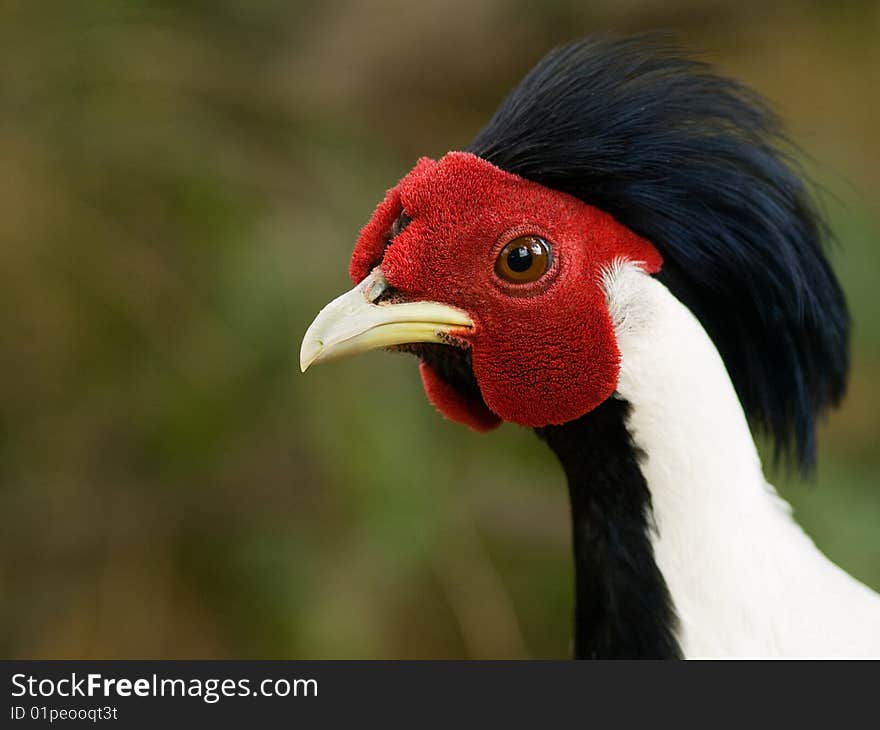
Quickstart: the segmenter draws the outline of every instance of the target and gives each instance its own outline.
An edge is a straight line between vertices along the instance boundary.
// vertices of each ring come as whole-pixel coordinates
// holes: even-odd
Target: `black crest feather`
[[[720,351],[748,417],[773,437],[777,456],[795,457],[805,472],[814,464],[816,417],[843,397],[848,369],[848,314],[842,291],[823,252],[824,222],[792,159],[779,122],[761,98],[741,84],[716,74],[708,64],[686,58],[664,36],[650,35],[624,39],[593,37],[566,45],[549,53],[505,100],[468,149],[505,170],[575,196],[607,212],[658,247],[665,260],[659,279],[696,315]]]

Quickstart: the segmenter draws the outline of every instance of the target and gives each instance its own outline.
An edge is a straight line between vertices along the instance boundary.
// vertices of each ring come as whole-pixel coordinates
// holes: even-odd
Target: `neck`
[[[560,459],[567,476],[571,503],[575,568],[575,658],[679,658],[680,652],[674,634],[676,622],[666,584],[656,563],[649,531],[651,516],[651,496],[637,461],[637,452],[624,425],[630,406],[622,400],[610,399],[586,416],[568,424],[535,429]]]
[[[610,270],[604,284],[622,360],[616,396],[577,422],[538,430],[560,459],[568,477],[573,516],[576,575],[576,656],[585,657],[747,656],[860,654],[865,651],[865,624],[880,638],[880,613],[874,595],[827,560],[791,519],[789,508],[763,479],[760,462],[743,412],[719,354],[693,315],[658,282],[630,264]]]

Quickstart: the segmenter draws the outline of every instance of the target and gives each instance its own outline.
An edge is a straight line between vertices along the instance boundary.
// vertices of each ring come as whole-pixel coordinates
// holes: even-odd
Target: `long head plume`
[[[847,377],[849,317],[841,289],[822,250],[826,227],[797,167],[778,120],[759,96],[736,82],[717,75],[707,64],[685,58],[666,37],[653,35],[624,39],[593,37],[558,48],[545,57],[510,94],[467,149],[509,172],[577,197],[605,211],[659,248],[665,263],[658,277],[697,316],[720,352],[749,419],[772,436],[778,457],[792,457],[806,473],[815,463],[817,417],[843,397]]]

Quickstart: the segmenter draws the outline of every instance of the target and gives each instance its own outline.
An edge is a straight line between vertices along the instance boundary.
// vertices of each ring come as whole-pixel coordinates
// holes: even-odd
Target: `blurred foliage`
[[[553,44],[596,30],[676,29],[685,43],[770,97],[789,123],[794,139],[809,151],[841,246],[834,257],[855,316],[853,377],[849,399],[825,426],[817,485],[782,484],[804,526],[828,554],[869,584],[880,588],[880,455],[878,449],[880,326],[876,301],[880,186],[880,4],[703,0],[404,2],[93,2],[4,2],[0,7],[0,300],[3,330],[0,366],[0,654],[9,657],[550,657],[567,655],[572,598],[566,495],[562,473],[529,431],[508,426],[483,437],[443,421],[425,401],[412,360],[380,353],[299,376],[296,357],[301,336],[319,306],[347,286],[346,263],[354,238],[382,193],[421,156],[464,146],[512,84]]]

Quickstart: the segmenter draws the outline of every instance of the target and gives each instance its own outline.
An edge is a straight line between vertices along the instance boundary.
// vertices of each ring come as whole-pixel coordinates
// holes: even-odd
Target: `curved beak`
[[[448,342],[448,336],[473,327],[473,322],[467,314],[450,306],[434,302],[377,302],[389,286],[381,270],[377,268],[360,283],[351,290],[333,300],[321,310],[306,332],[301,346],[300,361],[302,373],[315,363],[346,357],[370,350],[402,344]]]

